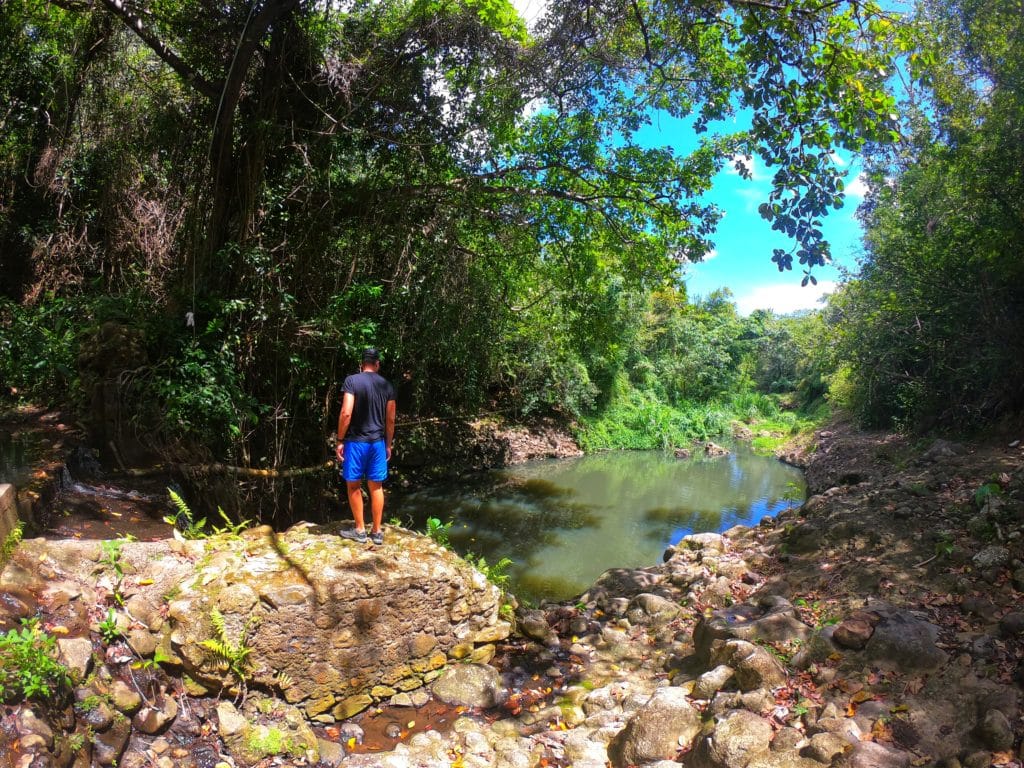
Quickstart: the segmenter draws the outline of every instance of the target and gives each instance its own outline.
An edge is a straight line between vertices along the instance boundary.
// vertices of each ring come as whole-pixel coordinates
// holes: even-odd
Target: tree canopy
[[[892,140],[896,114],[886,84],[900,37],[898,20],[872,2],[603,0],[553,4],[530,30],[506,0],[414,0],[332,3],[293,0],[211,3],[189,0],[9,0],[1,6],[0,101],[3,105],[0,205],[0,253],[7,297],[31,304],[51,295],[87,330],[126,318],[144,334],[129,380],[137,421],[166,442],[202,437],[215,453],[247,461],[286,462],[311,449],[307,437],[329,424],[333,385],[370,338],[391,356],[403,403],[422,412],[475,408],[495,402],[524,411],[563,406],[571,390],[582,404],[608,388],[625,361],[623,312],[634,293],[679,282],[679,264],[707,253],[720,212],[701,197],[720,168],[756,155],[774,170],[773,188],[760,213],[794,240],[793,250],[773,254],[780,270],[798,263],[808,272],[829,255],[819,229],[822,215],[841,203],[842,181],[831,152]],[[637,133],[660,112],[688,118],[702,141],[689,155],[640,143]],[[734,115],[750,119],[749,128],[734,129]]]

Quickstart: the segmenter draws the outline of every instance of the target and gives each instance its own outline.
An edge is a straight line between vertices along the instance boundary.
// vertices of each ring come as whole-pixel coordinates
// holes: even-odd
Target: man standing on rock
[[[366,348],[363,352],[360,373],[348,376],[344,382],[342,404],[338,425],[336,454],[346,486],[349,505],[355,522],[354,529],[342,531],[342,537],[362,543],[367,541],[363,510],[362,479],[367,479],[371,507],[372,523],[369,539],[375,545],[383,544],[382,522],[384,503],[383,481],[387,478],[395,425],[396,407],[394,387],[379,374],[380,356],[376,348]]]

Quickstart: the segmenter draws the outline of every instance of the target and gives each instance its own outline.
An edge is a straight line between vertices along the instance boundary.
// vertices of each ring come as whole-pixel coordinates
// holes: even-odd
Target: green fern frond
[[[190,520],[192,519],[192,513],[187,503],[181,496],[172,489],[168,488],[168,492],[172,502],[179,514]]]

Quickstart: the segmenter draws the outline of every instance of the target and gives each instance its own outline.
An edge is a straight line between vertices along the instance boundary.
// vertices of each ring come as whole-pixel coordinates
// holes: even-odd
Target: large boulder
[[[470,663],[450,666],[433,684],[432,689],[435,696],[445,703],[477,708],[488,708],[502,703],[507,695],[497,670],[487,665]]]
[[[762,596],[754,602],[741,603],[714,611],[710,616],[700,620],[694,630],[693,638],[697,656],[703,660],[709,659],[714,641],[735,638],[752,642],[762,641],[781,642],[796,640],[805,640],[812,634],[812,629],[801,621],[795,607],[782,596],[768,594]]]
[[[746,768],[753,759],[767,755],[773,734],[772,726],[767,721],[754,713],[744,710],[735,710],[727,713],[717,722],[713,731],[698,747],[691,762],[692,768]]]
[[[669,686],[657,689],[650,699],[633,714],[624,727],[608,745],[608,755],[613,766],[619,768],[662,760],[674,759],[679,750],[689,746],[701,731],[701,717],[681,688]]]

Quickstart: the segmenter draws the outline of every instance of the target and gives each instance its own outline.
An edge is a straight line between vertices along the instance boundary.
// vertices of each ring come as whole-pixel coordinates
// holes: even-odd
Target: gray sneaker
[[[375,545],[382,545],[384,541],[383,530],[376,532],[371,532],[369,535],[370,541]]]
[[[346,529],[341,531],[340,535],[342,538],[354,541],[358,543],[366,543],[367,539],[367,535],[365,530],[350,529]]]

